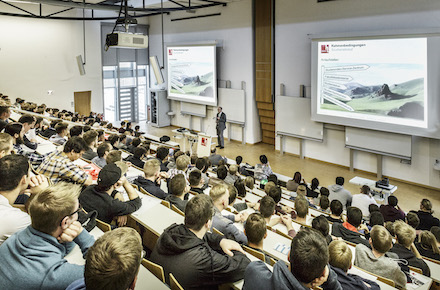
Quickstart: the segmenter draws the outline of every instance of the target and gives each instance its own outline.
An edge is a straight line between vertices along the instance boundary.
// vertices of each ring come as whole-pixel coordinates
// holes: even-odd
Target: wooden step
[[[266,130],[275,132],[275,125],[271,124],[267,124],[263,123],[261,125],[262,130]]]
[[[260,117],[264,117],[275,118],[275,111],[267,110],[265,110],[259,109],[259,115]]]
[[[273,138],[271,138],[263,136],[262,141],[263,143],[275,145],[275,139]]]
[[[270,110],[274,110],[274,107],[272,103],[258,102],[257,103],[257,108],[259,109]]]
[[[260,123],[264,124],[268,124],[275,125],[275,120],[274,118],[264,117],[260,116]]]
[[[267,137],[272,138],[274,139],[275,137],[275,133],[276,132],[272,131],[263,130],[263,137]]]

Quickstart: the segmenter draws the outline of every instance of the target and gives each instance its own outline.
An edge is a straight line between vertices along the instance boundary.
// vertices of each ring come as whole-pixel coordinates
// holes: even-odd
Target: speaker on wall
[[[80,75],[84,75],[86,74],[84,66],[83,60],[81,55],[80,55],[76,56],[76,58],[77,62]]]
[[[164,80],[161,69],[158,62],[157,56],[152,56],[149,58],[150,62],[150,66],[152,67],[156,80],[157,84],[163,84],[164,82]]]

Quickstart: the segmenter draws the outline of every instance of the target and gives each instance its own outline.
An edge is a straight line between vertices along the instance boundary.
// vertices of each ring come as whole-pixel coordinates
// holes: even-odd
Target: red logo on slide
[[[169,55],[172,55],[172,49],[169,49]]]
[[[207,146],[207,138],[203,138],[202,136],[201,141],[201,145],[203,146]]]
[[[329,53],[329,45],[321,45],[321,53]]]

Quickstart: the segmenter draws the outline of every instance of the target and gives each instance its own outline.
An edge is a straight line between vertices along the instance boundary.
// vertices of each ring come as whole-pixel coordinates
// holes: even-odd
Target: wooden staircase
[[[275,145],[275,115],[273,93],[273,42],[272,38],[273,26],[273,0],[254,0],[255,46],[255,79],[256,89],[255,94],[262,133],[262,142],[265,143]]]

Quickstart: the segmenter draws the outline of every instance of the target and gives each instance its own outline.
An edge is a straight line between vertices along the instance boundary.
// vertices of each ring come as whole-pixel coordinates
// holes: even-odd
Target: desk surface
[[[397,186],[392,185],[391,184],[389,189],[385,189],[377,187],[376,186],[376,181],[374,180],[364,178],[355,176],[354,178],[350,179],[349,183],[359,185],[359,186],[366,185],[370,187],[370,188],[380,192],[384,191],[384,192],[388,191],[391,195],[393,193],[397,190]]]

